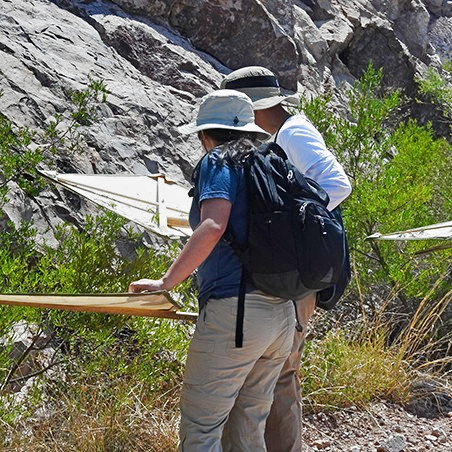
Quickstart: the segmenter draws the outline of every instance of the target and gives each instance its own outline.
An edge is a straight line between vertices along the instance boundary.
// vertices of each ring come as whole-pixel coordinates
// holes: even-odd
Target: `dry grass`
[[[329,332],[321,341],[314,342],[308,346],[304,360],[306,364],[302,379],[304,399],[304,405],[314,410],[321,407],[322,409],[343,407],[352,405],[363,407],[371,401],[395,393],[399,397],[406,392],[409,379],[409,373],[402,358],[402,354],[395,351],[385,349],[385,337],[384,330],[362,341],[350,340],[341,329]]]
[[[452,341],[452,332],[448,329],[441,331],[445,311],[452,300],[452,290],[448,291],[444,296],[434,299],[435,288],[434,286],[396,335],[395,324],[388,313],[389,307],[397,294],[393,293],[379,312],[370,318],[364,317],[353,332],[345,331],[339,327],[331,331],[322,338],[308,343],[304,358],[302,381],[305,406],[315,409],[335,408],[352,405],[365,406],[369,401],[383,398],[402,403],[409,399],[413,383],[423,375],[439,381],[449,380],[452,367],[452,357],[450,353],[450,345]],[[438,285],[442,278],[438,278]]]
[[[76,384],[68,393],[58,400],[53,400],[46,408],[45,416],[39,416],[38,413],[3,429],[5,437],[1,451],[7,452],[102,452],[137,452],[141,451],[152,452],[172,452],[177,450],[177,444],[179,417],[178,408],[179,389],[176,385],[157,397],[151,393],[141,384],[131,388],[124,384],[116,385],[107,392],[100,386]]]

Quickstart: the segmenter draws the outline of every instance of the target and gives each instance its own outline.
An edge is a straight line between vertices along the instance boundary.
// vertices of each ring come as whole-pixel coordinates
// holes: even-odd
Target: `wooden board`
[[[198,314],[189,312],[182,312],[178,311],[179,307],[167,292],[154,292],[137,294],[126,293],[104,294],[0,294],[0,304],[15,306],[23,306],[74,311],[102,313],[107,314],[117,314],[187,320],[196,320]]]

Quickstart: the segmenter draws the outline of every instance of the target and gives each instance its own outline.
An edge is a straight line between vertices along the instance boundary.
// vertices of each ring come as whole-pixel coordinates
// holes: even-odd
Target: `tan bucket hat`
[[[188,134],[210,129],[224,129],[237,130],[247,132],[258,132],[262,138],[267,138],[269,134],[264,130],[255,124],[253,105],[250,98],[245,94],[238,91],[227,89],[222,89],[213,92],[203,97],[200,104],[196,121],[179,127],[178,129],[181,134]]]
[[[282,95],[280,86],[277,78],[274,73],[264,67],[258,66],[249,66],[234,71],[225,77],[221,84],[221,89],[230,89],[237,90],[249,96],[253,103],[254,110],[260,110],[272,107],[281,103],[295,107],[299,105],[299,99],[297,95],[286,96]]]

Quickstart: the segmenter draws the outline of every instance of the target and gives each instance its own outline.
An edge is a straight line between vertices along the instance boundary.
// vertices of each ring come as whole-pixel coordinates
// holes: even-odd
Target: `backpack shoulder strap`
[[[275,134],[273,142],[274,141],[276,144],[278,136],[281,128],[283,127],[287,120],[293,116],[294,115],[291,115],[285,119],[280,125]]]
[[[276,141],[272,141],[270,142],[266,142],[260,145],[258,149],[258,152],[262,153],[263,155],[267,155],[271,152],[272,152],[284,160],[287,160],[288,158],[286,153],[281,146],[276,143]]]
[[[193,171],[191,176],[191,180],[192,186],[188,193],[189,197],[195,197],[199,195],[198,183],[199,179],[200,168],[203,161],[208,155],[209,154],[205,154],[198,162],[195,167]]]

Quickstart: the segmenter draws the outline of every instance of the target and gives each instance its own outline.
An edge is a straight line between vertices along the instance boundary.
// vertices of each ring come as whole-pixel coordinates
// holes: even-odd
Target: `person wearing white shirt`
[[[283,105],[297,106],[300,100],[295,96],[283,96],[277,77],[268,69],[258,66],[240,68],[226,76],[220,85],[222,89],[233,89],[242,92],[250,97],[253,103],[256,124],[272,135],[270,139],[280,145],[287,155],[289,161],[306,176],[316,181],[328,193],[330,200],[328,209],[332,211],[351,194],[352,186],[342,166],[331,152],[327,149],[322,135],[302,113],[292,115]],[[298,375],[308,322],[315,309],[317,294],[313,292],[299,300],[295,300],[299,328],[295,331],[292,350],[282,370],[274,392],[274,401],[266,423],[265,439],[268,452],[300,452],[302,448],[302,420],[300,384]],[[234,435],[226,427],[223,439],[224,450],[228,452],[228,435]],[[232,424],[237,414],[233,411],[229,415]]]

